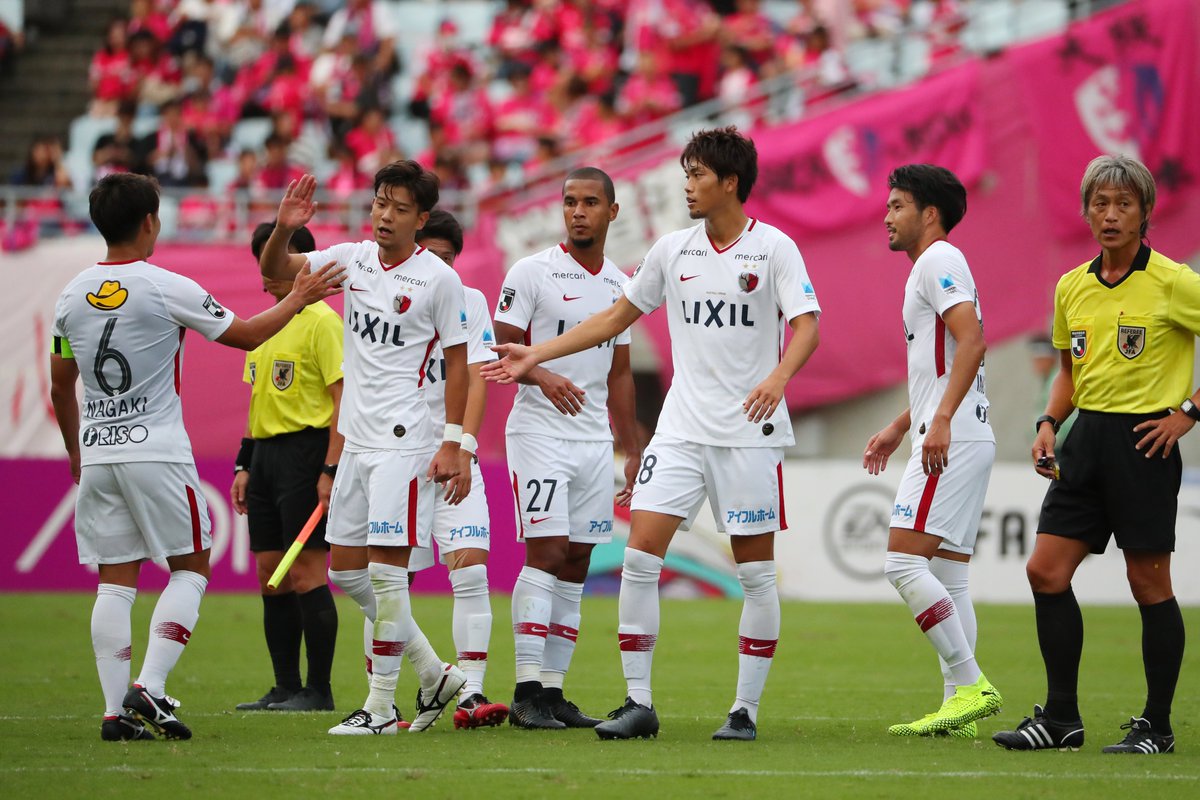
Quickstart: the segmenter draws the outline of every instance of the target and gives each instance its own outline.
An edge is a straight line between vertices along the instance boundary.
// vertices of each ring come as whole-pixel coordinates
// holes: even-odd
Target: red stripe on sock
[[[402,657],[405,647],[405,642],[401,641],[393,641],[373,640],[372,645],[373,654],[376,656],[387,656]]]
[[[177,622],[162,622],[155,626],[154,633],[157,637],[175,641],[182,645],[186,645],[190,639],[191,631]]]
[[[115,652],[114,656],[117,660],[124,661],[131,661],[132,652],[131,650],[131,646],[127,646]]]
[[[513,623],[513,631],[515,635],[530,635],[545,638],[548,634],[548,627],[539,623],[527,622]]]
[[[487,661],[487,651],[459,651],[456,658],[460,661]]]
[[[640,634],[618,633],[620,651],[629,652],[649,652],[653,651],[658,635]]]
[[[192,530],[194,553],[200,553],[203,549],[202,544],[201,523],[195,491],[191,486],[185,486],[186,493],[189,507]]]
[[[417,515],[418,487],[417,478],[413,478],[410,483],[409,489],[408,506],[408,546],[413,547],[418,546],[417,529]]]
[[[557,624],[551,623],[549,627],[549,635],[556,636],[569,640],[573,642],[577,641],[578,633],[578,629]]]
[[[365,660],[365,667],[367,675],[373,675],[373,666],[372,659],[368,656],[364,656]]]
[[[946,597],[936,603],[917,616],[915,620],[919,626],[922,632],[926,632],[933,627],[948,618],[954,613],[955,608],[952,598]]]
[[[739,654],[765,658],[773,658],[778,640],[769,640],[757,639],[743,636],[739,636]]]
[[[931,506],[939,478],[938,474],[927,476],[927,481],[919,503],[913,529],[919,532],[926,532],[925,530],[928,514]]]

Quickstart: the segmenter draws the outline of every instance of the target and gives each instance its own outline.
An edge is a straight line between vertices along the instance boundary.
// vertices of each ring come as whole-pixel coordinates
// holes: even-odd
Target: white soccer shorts
[[[435,492],[435,506],[431,539],[436,543],[440,563],[446,563],[446,554],[453,551],[472,548],[490,550],[490,517],[481,470],[477,462],[472,458],[471,477],[471,492],[459,505],[451,505],[444,499],[445,491],[443,487]],[[432,548],[422,547],[414,550],[410,556],[408,571],[415,572],[431,567],[435,563]]]
[[[76,505],[75,524],[80,564],[116,564],[199,552],[211,548],[211,520],[194,463],[128,462],[116,464],[99,464],[83,466]]]
[[[783,449],[779,447],[720,447],[685,441],[674,437],[656,434],[645,450],[634,487],[631,510],[651,511],[685,518],[680,528],[689,530],[707,494],[718,531],[734,535],[754,535],[787,529],[782,478]]]
[[[912,530],[938,536],[943,539],[942,549],[969,555],[973,553],[991,471],[995,458],[995,443],[983,441],[952,442],[948,452],[948,465],[942,474],[926,476],[923,471],[921,447],[914,448],[899,486],[890,522],[890,527]]]
[[[614,489],[612,443],[607,441],[569,441],[533,434],[513,434],[506,439],[508,465],[512,476],[519,540],[552,536],[569,536],[569,541],[596,544],[609,542],[612,538]]]
[[[425,478],[436,449],[416,453],[392,450],[344,451],[332,489],[326,535],[327,543],[345,546],[429,547],[435,497],[439,485]]]

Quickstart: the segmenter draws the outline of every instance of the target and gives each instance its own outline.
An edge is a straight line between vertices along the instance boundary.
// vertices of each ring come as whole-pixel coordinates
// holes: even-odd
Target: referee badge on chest
[[[1128,359],[1134,359],[1143,352],[1146,338],[1146,328],[1142,326],[1119,325],[1117,346],[1121,354]]]
[[[292,385],[294,378],[294,361],[274,360],[272,367],[272,382],[276,389],[283,391],[287,389]]]

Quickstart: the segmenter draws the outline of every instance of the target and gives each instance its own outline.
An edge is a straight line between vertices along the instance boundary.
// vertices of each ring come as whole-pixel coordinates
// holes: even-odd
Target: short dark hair
[[[252,253],[256,261],[260,259],[262,250],[276,227],[276,221],[260,223],[253,231],[250,245]],[[295,245],[299,253],[308,253],[316,250],[315,238],[305,225],[292,234],[290,244]]]
[[[565,178],[563,184],[563,191],[565,195],[566,183],[572,180],[592,180],[600,182],[603,187],[605,196],[610,204],[616,203],[616,199],[614,183],[609,175],[601,169],[589,166],[573,169]]]
[[[962,220],[967,210],[967,200],[965,187],[951,171],[943,167],[929,164],[910,164],[895,168],[888,177],[888,188],[909,192],[920,211],[931,205],[938,210],[943,229],[947,234]]]
[[[390,163],[381,168],[374,176],[374,191],[377,195],[382,186],[393,186],[407,188],[420,212],[430,212],[439,200],[439,180],[436,174],[426,170],[414,160],[398,160]]]
[[[738,179],[737,195],[740,202],[746,203],[758,176],[757,151],[752,140],[738,132],[736,125],[723,128],[700,131],[694,134],[685,147],[680,157],[680,164],[686,169],[689,162],[700,162],[714,172],[720,180],[735,175]]]
[[[102,178],[91,191],[89,198],[89,215],[108,245],[125,244],[136,239],[140,226],[147,215],[157,214],[159,209],[159,184],[155,178],[134,173],[117,173]]]
[[[415,240],[418,244],[428,239],[436,238],[446,240],[451,244],[456,256],[462,253],[464,246],[464,233],[461,225],[454,215],[444,209],[436,208],[431,210],[428,219],[423,227],[416,231]]]

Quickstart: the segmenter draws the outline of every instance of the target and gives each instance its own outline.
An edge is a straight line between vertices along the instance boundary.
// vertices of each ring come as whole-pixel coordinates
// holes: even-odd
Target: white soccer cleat
[[[455,665],[443,663],[442,670],[437,680],[432,686],[418,690],[416,704],[417,715],[412,722],[408,732],[420,732],[432,726],[466,683],[465,673]]]
[[[398,717],[393,710],[393,715],[388,718],[379,717],[363,709],[359,709],[350,714],[340,723],[329,729],[328,733],[332,735],[396,735],[398,728]]]

